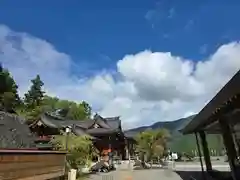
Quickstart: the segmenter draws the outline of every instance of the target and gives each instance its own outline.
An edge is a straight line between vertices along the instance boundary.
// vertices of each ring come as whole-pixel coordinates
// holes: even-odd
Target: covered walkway
[[[204,157],[206,168],[206,172],[216,179],[226,179],[240,180],[240,163],[239,159],[240,153],[240,71],[238,71],[233,77],[216,95],[193,119],[185,128],[180,131],[184,134],[195,134],[198,147],[199,155],[203,155]],[[207,134],[221,134],[225,146],[225,150],[231,170],[231,174],[229,174],[229,177],[223,177],[220,171],[217,171],[213,169],[207,142],[206,137]],[[201,162],[202,166],[202,170],[204,171],[203,167],[203,163]]]

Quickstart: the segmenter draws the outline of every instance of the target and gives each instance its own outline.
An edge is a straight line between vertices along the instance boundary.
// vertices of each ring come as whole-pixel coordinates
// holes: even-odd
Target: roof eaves
[[[239,84],[240,76],[240,69],[224,86],[208,103],[192,120],[192,121],[183,128],[182,131],[184,134],[188,134],[192,133],[197,130],[198,127],[208,123],[206,122],[209,121],[212,114],[217,108],[219,108],[231,98],[236,95],[239,94],[240,94],[240,88]]]

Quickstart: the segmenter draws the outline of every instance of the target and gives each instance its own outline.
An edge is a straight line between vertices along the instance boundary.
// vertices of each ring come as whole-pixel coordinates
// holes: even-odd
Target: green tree
[[[24,113],[26,119],[30,122],[34,121],[35,120],[40,119],[42,114],[44,111],[44,109],[40,106],[36,106],[35,108],[30,110],[31,109],[26,110]]]
[[[73,168],[78,169],[82,166],[88,164],[91,160],[93,156],[97,156],[99,152],[98,151],[94,146],[92,140],[90,136],[76,136],[72,134],[71,133],[68,137],[68,142],[65,133],[61,133],[63,134],[61,135],[54,136],[51,142],[54,146],[56,150],[66,150],[66,140],[68,144],[67,152],[68,150],[69,154],[67,158],[67,165],[69,168]]]
[[[136,138],[137,144],[137,150],[140,154],[141,159],[143,160],[145,154],[147,156],[147,160],[151,160],[153,157],[157,157],[162,156],[167,147],[167,142],[170,137],[170,136],[169,132],[165,129],[160,129],[156,130],[149,130],[139,133]]]
[[[58,98],[54,97],[52,97],[45,95],[42,102],[42,106],[44,110],[48,112],[54,111],[58,108],[56,108],[56,104],[60,101]]]
[[[16,106],[16,101],[14,93],[10,92],[4,92],[2,96],[2,101],[1,99],[2,103],[1,101],[4,110],[8,112],[10,112],[14,110]]]
[[[0,103],[0,109],[4,109],[6,111],[11,111],[21,105],[21,102],[20,98],[18,94],[18,87],[15,82],[9,71],[5,69],[0,65]]]
[[[25,107],[24,111],[21,112],[21,114],[25,116],[25,117],[28,121],[32,121],[40,118],[40,117],[44,110],[43,101],[44,96],[45,92],[42,89],[42,88],[44,84],[41,79],[39,75],[37,75],[36,78],[31,80],[32,85],[31,86],[29,91],[25,94],[24,103]]]
[[[88,118],[90,118],[92,113],[92,109],[91,106],[85,101],[81,101],[83,102],[79,105],[82,105],[84,108],[85,116]]]
[[[42,89],[42,88],[44,84],[40,78],[40,77],[38,74],[35,79],[31,80],[32,84],[32,86],[31,86],[29,91],[25,94],[25,98],[24,101],[27,108],[32,109],[33,109],[41,105],[44,95],[45,92]]]
[[[6,87],[6,83],[5,76],[3,72],[3,68],[1,64],[0,65],[0,83],[1,81],[0,86],[0,94],[3,94],[5,91]]]
[[[91,112],[89,112],[90,107],[85,101],[84,105],[83,103],[78,104],[74,103],[70,106],[69,105],[69,110],[67,114],[67,118],[74,120],[85,120],[89,118],[90,118],[91,114]]]
[[[91,114],[91,109],[90,105],[86,102],[84,100],[81,104],[80,102],[79,104],[72,101],[65,100],[61,100],[57,98],[53,97],[45,96],[43,100],[43,101],[42,105],[45,110],[45,111],[49,111],[52,112],[57,110],[59,109],[62,111],[58,111],[58,114],[62,117],[73,120],[84,120],[90,118]]]

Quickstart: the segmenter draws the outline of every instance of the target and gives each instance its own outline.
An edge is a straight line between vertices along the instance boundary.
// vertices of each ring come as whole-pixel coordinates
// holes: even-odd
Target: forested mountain
[[[173,121],[157,122],[149,126],[143,126],[127,130],[127,131],[124,132],[127,133],[134,135],[140,132],[151,129],[153,130],[161,128],[164,128],[170,131],[171,133],[172,134],[177,132],[182,128],[189,122],[190,122],[194,115],[186,118],[183,118]]]
[[[154,130],[156,129],[163,128],[167,129],[170,133],[171,135],[171,139],[168,145],[173,151],[182,151],[186,152],[191,153],[197,149],[195,135],[183,135],[178,131],[181,129],[191,121],[195,115],[186,118],[182,118],[174,121],[160,122],[155,123],[149,126],[144,126],[132,129],[125,131],[125,133],[130,134],[133,136],[139,133],[140,132],[150,129]],[[217,151],[220,152],[223,146],[222,140],[220,135],[209,135],[211,134],[207,135],[208,144],[209,148]]]

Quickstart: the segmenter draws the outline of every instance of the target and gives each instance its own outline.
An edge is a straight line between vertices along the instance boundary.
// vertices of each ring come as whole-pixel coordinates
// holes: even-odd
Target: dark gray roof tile
[[[96,122],[93,120],[86,120],[84,121],[75,121],[75,125],[76,125],[85,129],[87,129],[92,126],[94,126],[92,125]]]
[[[108,125],[112,128],[116,129],[121,127],[121,121],[119,116],[117,117],[109,117],[105,118],[107,122]]]
[[[78,136],[85,135],[86,135],[86,130],[81,127],[74,125],[76,126],[73,126],[72,132],[76,135]]]
[[[93,128],[95,129],[90,129],[86,131],[86,133],[94,136],[94,135],[98,135],[107,134],[118,132],[118,130],[116,129],[112,129],[98,128]]]
[[[99,134],[115,132],[121,130],[121,122],[119,118],[120,117],[114,117],[104,118],[97,114],[96,114],[92,120],[79,121],[75,120],[65,120],[64,118],[57,116],[53,114],[48,113],[44,113],[41,117],[41,122],[45,125],[54,128],[61,128],[59,129],[69,126],[73,127],[73,131],[75,131],[75,134],[81,135],[84,134],[96,134],[101,133]],[[97,124],[101,127],[99,128],[92,128],[94,124]]]
[[[0,148],[34,148],[35,146],[34,140],[35,138],[31,133],[29,128],[28,127],[25,123],[24,119],[16,115],[7,113],[0,111]]]
[[[66,120],[60,117],[54,116],[48,113],[43,113],[45,114],[42,114],[41,118],[41,122],[47,126],[54,128],[64,128],[68,126],[78,125],[79,126],[83,127],[88,128],[88,126],[92,124],[92,122],[88,122],[88,120],[84,121],[70,120]],[[88,123],[85,123],[86,122]]]

